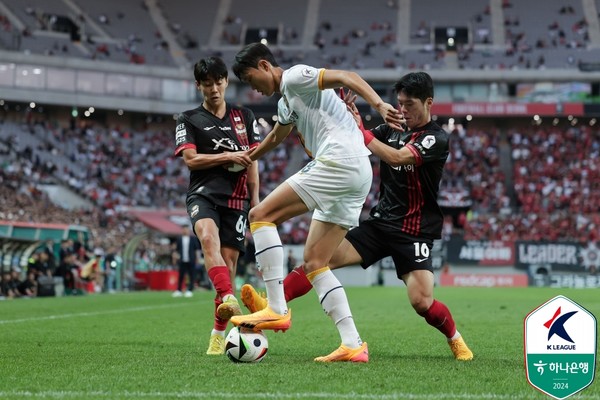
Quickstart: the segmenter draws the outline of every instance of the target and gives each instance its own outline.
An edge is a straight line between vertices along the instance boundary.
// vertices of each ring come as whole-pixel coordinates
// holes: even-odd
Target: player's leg
[[[222,245],[221,252],[223,258],[229,270],[231,283],[232,283],[232,288],[234,292],[236,291],[235,282],[236,273],[237,267],[237,263],[239,258],[240,250],[224,245]]]
[[[345,237],[337,248],[332,256],[330,263],[332,269],[339,268],[350,265],[360,265],[365,269],[382,258],[388,255],[388,251],[385,245],[386,241],[382,241],[376,224],[372,219],[361,222],[359,226],[347,232]],[[349,306],[346,315],[351,317],[338,327],[345,328],[345,323],[352,322]],[[332,353],[333,358],[337,357],[336,352]],[[319,218],[319,213],[315,212],[317,218]]]
[[[256,250],[256,257],[264,281],[267,294],[268,305],[265,309],[247,316],[237,316],[232,318],[232,324],[238,325],[257,330],[262,329],[287,330],[291,323],[283,290],[284,255],[281,240],[277,231],[277,225],[293,217],[307,212],[308,208],[303,201],[287,182],[284,182],[272,192],[260,203],[250,211],[250,227],[253,237]]]
[[[184,279],[184,274],[185,270],[183,264],[183,262],[179,260],[178,263],[178,272],[177,289],[173,292],[172,296],[175,297],[180,297],[183,295],[182,288],[183,283]]]
[[[234,294],[236,290],[235,283],[237,264],[240,252],[245,251],[245,235],[247,219],[247,214],[245,210],[240,210],[221,207],[218,208],[220,219],[220,228],[218,233],[221,246],[220,249],[220,254],[227,268],[232,288]],[[233,315],[241,315],[241,310],[238,302],[235,297],[230,297],[219,306],[217,310],[219,317],[225,320],[229,320]]]
[[[205,266],[209,278],[215,288],[217,295],[216,299],[217,309],[222,302],[235,300],[234,292],[229,269],[221,253],[221,245],[219,237],[219,229],[215,221],[210,218],[204,218],[197,221],[195,225],[195,231],[200,241],[205,257]],[[228,318],[224,318],[217,313],[217,320],[219,320],[219,327],[226,328]]]
[[[301,265],[293,269],[283,280],[284,292],[286,303],[304,295],[312,289],[312,285],[306,276],[303,263]],[[345,238],[336,249],[329,264],[331,270],[350,265],[360,264],[363,260],[352,244]],[[267,302],[263,295],[255,290],[250,284],[244,284],[241,289],[241,300],[252,313],[263,309],[267,306]]]
[[[194,283],[195,278],[194,263],[192,262],[185,262],[187,263],[183,263],[185,268],[185,271],[184,275],[186,275],[188,279],[186,288],[185,297],[192,297],[193,295]]]
[[[304,264],[302,264],[294,269],[284,278],[284,290],[286,302],[289,302],[294,299],[302,296],[309,292],[312,288],[312,285],[306,276],[304,269]],[[356,265],[361,263],[362,259],[352,244],[346,239],[346,238],[345,237],[335,250],[328,267],[332,270],[350,265]]]
[[[465,343],[457,329],[451,313],[447,306],[443,303],[433,298],[434,276],[431,269],[416,269],[402,275],[402,278],[406,284],[408,297],[411,304],[415,311],[425,319],[427,323],[440,331],[447,339],[456,359],[461,360],[472,360],[473,354]],[[413,264],[412,268],[416,268]]]
[[[339,348],[327,356],[317,357],[314,361],[323,362],[348,361],[355,362],[368,362],[367,344],[363,343],[356,328],[344,288],[330,269],[329,264],[336,250],[348,232],[348,228],[357,225],[364,201],[370,189],[372,178],[372,173],[368,157],[345,160],[336,160],[336,164],[328,164],[314,170],[317,178],[314,182],[313,191],[320,206],[314,212],[304,252],[304,266],[308,279],[313,286],[323,309],[336,325],[342,342]]]
[[[219,318],[226,322],[230,320],[233,316],[242,314],[238,299],[232,294],[236,292],[235,283],[235,278],[237,262],[239,255],[239,250],[224,246],[221,249],[221,254],[225,268],[221,271],[223,275],[226,275],[231,287],[232,295],[224,298],[221,304],[217,307],[216,312]],[[210,277],[210,270],[209,275]]]
[[[324,311],[332,320],[336,326],[341,337],[342,345],[335,351],[327,356],[315,358],[315,361],[325,362],[340,361],[347,361],[364,362],[368,361],[368,353],[355,326],[344,288],[328,266],[329,261],[333,253],[331,249],[335,249],[342,240],[346,233],[346,229],[333,223],[319,221],[313,219],[309,232],[304,252],[306,275],[317,293],[319,301]]]
[[[228,268],[220,253],[220,241],[218,235],[218,229],[214,220],[209,218],[204,218],[197,221],[194,227],[195,232],[199,239],[205,256],[205,266],[208,276],[216,291],[215,302],[214,324],[209,343],[207,354],[212,355],[219,355],[224,353],[225,340],[224,340],[225,332],[230,315],[226,315],[223,311],[219,312],[220,307],[226,302],[237,303],[234,294]]]
[[[223,354],[225,345],[224,336],[228,320],[220,317],[218,311],[219,306],[225,301],[235,299],[230,277],[229,270],[224,261],[220,251],[221,245],[219,235],[219,231],[220,217],[214,205],[203,198],[199,197],[195,197],[188,200],[187,208],[192,222],[195,235],[198,237],[204,254],[205,266],[208,276],[216,291],[214,302],[215,303],[214,324],[209,343],[207,354],[212,355],[216,355]]]

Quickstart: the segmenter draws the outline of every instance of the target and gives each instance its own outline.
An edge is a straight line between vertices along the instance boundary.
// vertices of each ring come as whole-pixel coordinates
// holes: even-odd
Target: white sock
[[[255,244],[256,252],[256,257],[265,285],[268,302],[268,306],[275,312],[283,315],[287,313],[287,307],[283,287],[283,279],[284,257],[282,244],[275,225],[268,225],[255,229],[252,233]]]
[[[225,302],[233,298],[234,299],[236,299],[234,295],[233,294],[229,294],[224,296],[223,295],[222,301]]]
[[[311,282],[319,298],[319,300],[325,312],[335,323],[341,338],[342,344],[350,348],[357,348],[362,345],[362,341],[358,332],[355,326],[347,298],[342,285],[329,268],[328,268],[313,277]]]
[[[461,335],[457,329],[455,333],[449,340],[448,338],[448,342],[452,341],[453,340],[457,339],[462,336]]]
[[[275,312],[279,314],[283,315],[287,314],[287,305],[285,300],[285,296],[283,288],[283,282],[282,278],[266,281],[265,279],[265,288],[267,296],[268,302],[269,307]]]
[[[221,331],[214,329],[212,329],[211,334],[212,335],[217,334],[223,337],[225,336],[225,331]]]

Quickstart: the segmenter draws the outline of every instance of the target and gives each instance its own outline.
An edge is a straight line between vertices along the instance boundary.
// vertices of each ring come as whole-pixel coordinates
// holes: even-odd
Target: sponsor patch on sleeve
[[[185,124],[180,124],[176,126],[175,144],[178,145],[184,142],[187,134]]]

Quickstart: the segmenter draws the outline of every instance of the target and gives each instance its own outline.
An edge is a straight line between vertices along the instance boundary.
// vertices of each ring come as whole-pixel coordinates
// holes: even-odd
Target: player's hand
[[[357,95],[350,90],[346,94],[343,88],[340,88],[339,94],[341,99],[343,100],[346,105],[348,111],[351,113],[359,128],[364,129],[363,122],[360,114],[355,104],[355,100],[357,99]]]
[[[225,164],[225,168],[226,168],[230,171],[235,172],[240,171],[247,168],[252,165],[252,161],[249,156],[247,151],[239,151],[235,152],[227,152],[228,158],[228,163]]]
[[[400,131],[404,131],[402,124],[406,122],[404,118],[400,112],[393,106],[387,103],[381,103],[378,108],[378,111],[388,125],[394,129]]]

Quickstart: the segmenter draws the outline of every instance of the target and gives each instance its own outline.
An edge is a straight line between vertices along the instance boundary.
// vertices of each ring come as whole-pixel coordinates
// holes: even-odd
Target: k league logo
[[[574,342],[566,331],[564,324],[574,315],[579,311],[572,311],[565,314],[561,315],[561,307],[559,306],[551,319],[543,325],[549,329],[548,336],[548,342],[555,334],[561,338],[573,344],[573,346],[563,346],[559,345],[558,346],[547,345],[547,350],[556,349],[575,350],[575,346]]]
[[[582,390],[591,384],[594,378],[596,359],[596,345],[597,341],[596,332],[597,323],[594,315],[573,301],[563,296],[557,296],[534,310],[524,320],[525,339],[525,364],[528,382],[535,388],[548,395],[557,399],[564,399]]]

